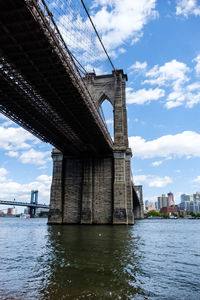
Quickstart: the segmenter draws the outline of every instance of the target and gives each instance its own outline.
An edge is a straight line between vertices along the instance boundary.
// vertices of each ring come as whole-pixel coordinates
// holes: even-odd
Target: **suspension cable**
[[[87,14],[90,21],[97,36],[103,48],[105,53],[106,53],[106,55],[113,69],[114,71],[115,69],[115,68],[107,52],[107,50],[106,50],[104,45],[100,37],[94,24],[88,11],[83,0],[81,0],[81,2]]]

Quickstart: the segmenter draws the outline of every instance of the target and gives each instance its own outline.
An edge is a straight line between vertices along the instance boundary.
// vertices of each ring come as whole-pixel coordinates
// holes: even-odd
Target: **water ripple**
[[[182,299],[200,300],[200,220],[189,221],[185,220],[147,220],[139,221],[133,226],[47,226],[44,219],[23,220],[15,218],[10,219],[0,218],[0,226],[1,230],[0,243],[0,300],[27,300],[32,299],[40,300],[81,299],[100,299],[167,300]]]

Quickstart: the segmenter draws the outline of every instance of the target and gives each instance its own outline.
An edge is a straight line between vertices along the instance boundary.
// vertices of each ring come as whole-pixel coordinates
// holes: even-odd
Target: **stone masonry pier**
[[[132,152],[128,145],[127,118],[125,92],[127,77],[122,70],[117,70],[108,75],[96,76],[93,72],[84,79],[88,89],[98,109],[104,100],[108,100],[113,106],[114,123],[114,145],[112,154],[94,155],[88,154],[79,157],[66,155],[55,149],[52,153],[53,163],[53,175],[51,191],[49,224],[134,224],[134,202],[134,198],[138,198],[137,194],[133,189],[133,184],[131,178],[131,160]],[[139,202],[135,200],[137,204],[137,210],[136,217],[143,214],[139,212],[142,207],[142,198]]]

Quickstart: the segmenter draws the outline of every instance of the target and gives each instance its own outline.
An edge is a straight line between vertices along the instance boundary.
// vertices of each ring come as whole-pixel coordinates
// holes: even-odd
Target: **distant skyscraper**
[[[200,201],[200,192],[195,192],[197,193],[193,194],[193,200],[196,201]]]
[[[170,202],[169,198],[166,194],[162,194],[162,196],[157,198],[158,200],[158,209],[161,209],[163,207],[168,207],[170,206]]]
[[[156,200],[155,205],[156,210],[158,210],[158,202]]]
[[[145,203],[145,208],[147,211],[148,208],[149,200],[146,200]]]
[[[170,192],[166,195],[168,195],[169,202],[169,206],[175,205],[174,204],[174,198],[173,193]]]
[[[162,205],[162,197],[159,197],[157,198],[158,202],[157,200],[158,206],[159,211],[163,206]]]
[[[193,201],[194,199],[194,195],[195,195],[197,194],[192,195],[186,194],[182,194],[181,197],[181,202],[188,201]]]

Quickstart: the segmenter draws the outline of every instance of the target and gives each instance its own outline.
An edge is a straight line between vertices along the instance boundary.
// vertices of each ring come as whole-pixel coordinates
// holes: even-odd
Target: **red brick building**
[[[178,207],[176,206],[171,206],[169,207],[163,207],[160,209],[160,213],[164,214],[173,213],[171,214],[175,213],[178,213]]]

